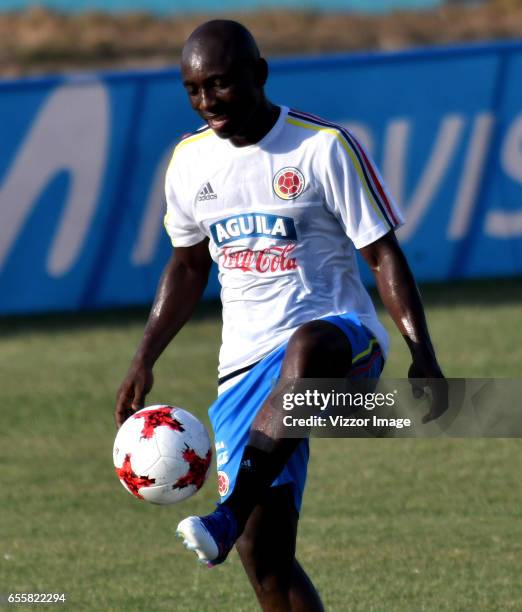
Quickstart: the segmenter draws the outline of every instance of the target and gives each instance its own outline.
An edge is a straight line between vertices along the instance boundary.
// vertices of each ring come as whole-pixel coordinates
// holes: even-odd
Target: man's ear
[[[268,76],[268,64],[264,58],[260,58],[256,60],[254,68],[254,72],[255,82],[259,87],[263,87],[266,83]]]

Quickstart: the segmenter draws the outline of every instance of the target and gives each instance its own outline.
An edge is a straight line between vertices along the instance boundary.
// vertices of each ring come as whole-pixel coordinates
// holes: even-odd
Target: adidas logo
[[[213,190],[209,182],[207,182],[200,191],[198,195],[197,201],[199,202],[209,200],[217,199],[217,196]]]
[[[246,470],[247,471],[251,471],[253,470],[253,466],[251,460],[249,459],[243,459],[240,464],[240,469]]]

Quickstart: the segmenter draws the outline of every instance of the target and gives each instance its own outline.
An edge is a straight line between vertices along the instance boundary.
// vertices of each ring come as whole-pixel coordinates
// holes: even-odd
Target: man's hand
[[[449,405],[448,383],[439,367],[437,363],[432,360],[414,356],[413,361],[409,369],[408,374],[409,381],[412,387],[412,393],[415,398],[422,398],[426,393],[425,389],[429,390],[431,398],[430,411],[423,416],[422,422],[427,423],[439,417],[448,409]]]
[[[143,407],[146,395],[149,393],[153,385],[153,376],[152,369],[140,362],[133,362],[125,378],[118,391],[115,413],[115,421],[118,428],[135,412]]]

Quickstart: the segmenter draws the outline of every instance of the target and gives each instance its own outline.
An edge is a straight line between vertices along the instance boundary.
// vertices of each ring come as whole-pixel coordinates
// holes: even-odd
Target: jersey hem
[[[199,237],[188,237],[180,239],[177,238],[175,239],[171,237],[171,243],[174,248],[179,247],[188,247],[193,246],[203,241],[206,237],[204,234]]]
[[[397,225],[396,225],[391,228],[381,225],[377,225],[372,228],[362,236],[357,239],[357,241],[354,241],[354,245],[358,250],[367,246],[371,244],[389,232],[394,230],[403,225],[402,221]]]

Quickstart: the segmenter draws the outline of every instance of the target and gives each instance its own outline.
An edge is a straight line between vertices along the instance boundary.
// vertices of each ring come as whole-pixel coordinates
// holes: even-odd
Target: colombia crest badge
[[[300,170],[294,167],[285,167],[278,171],[273,178],[273,189],[275,193],[280,199],[287,200],[291,200],[296,198],[303,192],[305,185],[305,180],[303,175]]]

